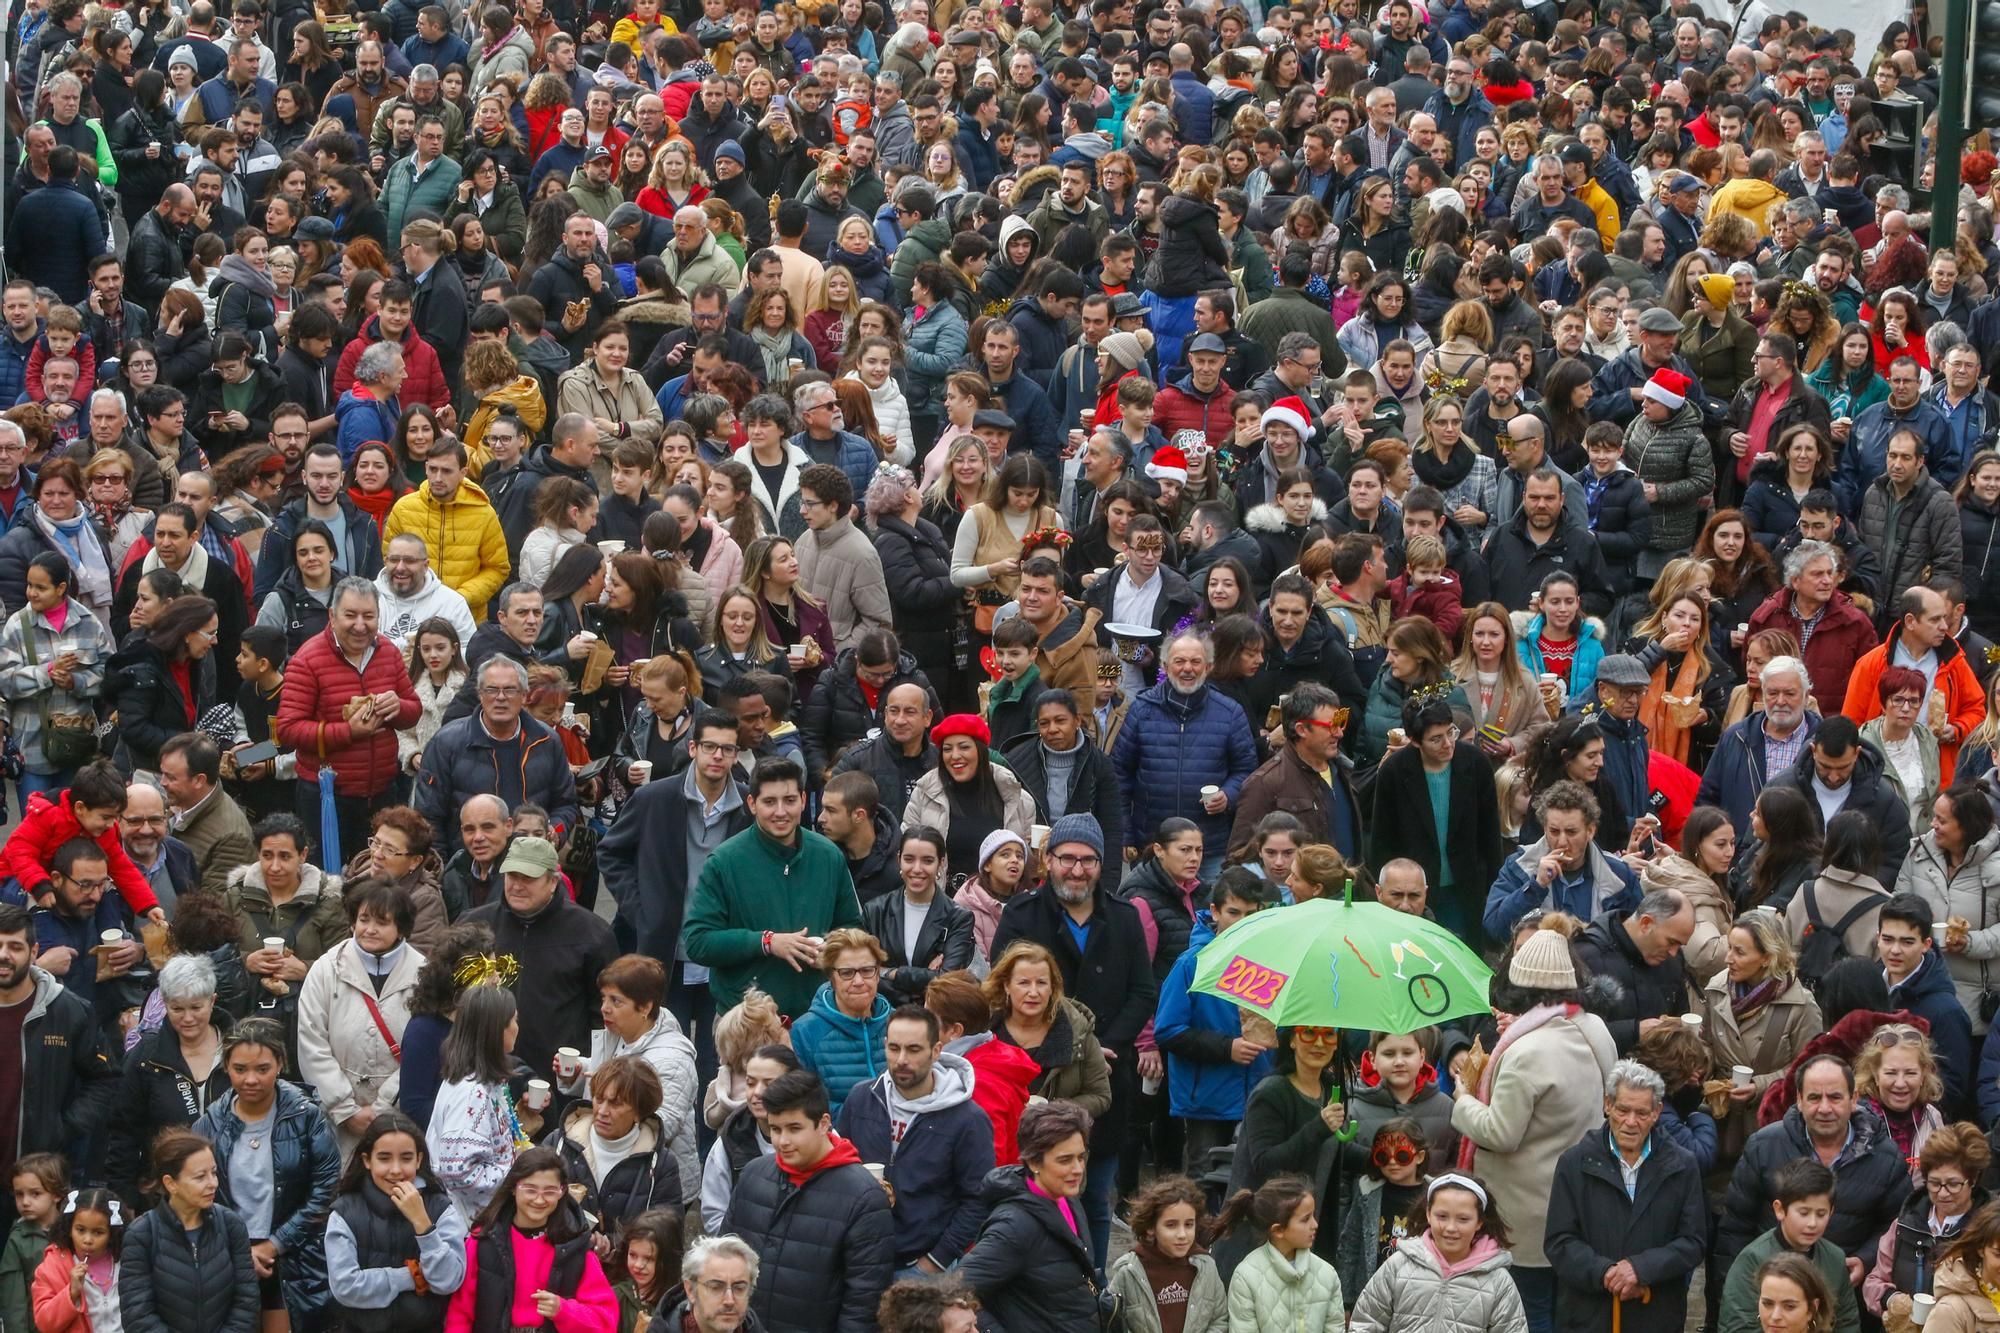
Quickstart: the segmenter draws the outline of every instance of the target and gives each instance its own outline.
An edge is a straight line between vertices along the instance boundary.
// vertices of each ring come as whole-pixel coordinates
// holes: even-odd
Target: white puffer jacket
[[[879,436],[890,448],[889,460],[908,468],[916,457],[908,399],[892,375],[879,390],[870,387],[869,392],[875,414]],[[857,372],[850,372],[846,378],[862,382]]]
[[[1377,1270],[1363,1290],[1351,1314],[1348,1333],[1525,1333],[1528,1325],[1516,1285],[1506,1270],[1512,1264],[1510,1255],[1485,1236],[1476,1242],[1469,1266],[1446,1277],[1439,1258],[1425,1236],[1405,1238]]]

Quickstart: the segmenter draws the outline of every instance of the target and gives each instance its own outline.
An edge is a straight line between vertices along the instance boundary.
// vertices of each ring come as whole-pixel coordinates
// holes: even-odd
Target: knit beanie
[[[1710,273],[1698,279],[1698,285],[1709,303],[1719,309],[1727,310],[1735,298],[1735,281],[1725,274]]]
[[[1105,336],[1098,345],[1099,352],[1107,356],[1117,365],[1129,370],[1141,368],[1144,364],[1147,351],[1151,348],[1153,341],[1151,332],[1143,329],[1136,332],[1114,332]]]
[[[1052,827],[1046,846],[1051,850],[1066,843],[1079,843],[1087,846],[1101,857],[1104,852],[1104,841],[1101,828],[1095,817],[1087,813],[1072,813],[1059,818]]]
[[[1512,984],[1533,990],[1574,990],[1578,985],[1567,939],[1557,931],[1537,930],[1516,951],[1509,965],[1508,976]]]
[[[1026,842],[1018,835],[1006,829],[1002,828],[989,833],[980,845],[977,860],[978,871],[982,873],[985,867],[996,853],[1009,843],[1020,845],[1025,856],[1028,850]]]

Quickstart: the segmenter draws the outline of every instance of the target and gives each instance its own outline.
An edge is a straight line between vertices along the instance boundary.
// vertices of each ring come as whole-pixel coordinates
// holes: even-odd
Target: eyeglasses
[[[108,876],[88,879],[77,879],[63,876],[77,888],[87,893],[101,891],[107,888],[111,882]]]
[[[840,967],[833,970],[834,977],[843,982],[849,982],[865,979],[873,979],[879,976],[880,970],[876,964],[856,967]]]
[[[722,756],[733,756],[739,752],[739,747],[732,744],[707,741],[697,741],[697,751],[705,755]]]
[[[1051,858],[1054,864],[1064,870],[1095,868],[1101,864],[1101,857],[1094,855],[1079,855],[1061,854]]]
[[[508,698],[521,696],[524,692],[519,686],[480,686],[477,692],[481,697],[492,698]]]
[[[1923,1046],[1927,1044],[1927,1038],[1915,1027],[1905,1024],[1890,1024],[1877,1029],[1870,1037],[1868,1044],[1883,1048],[1890,1048],[1901,1045]]]
[[[1303,1042],[1318,1045],[1335,1044],[1338,1040],[1339,1034],[1338,1029],[1322,1027],[1299,1027],[1292,1030],[1294,1043]]]
[[[389,856],[406,856],[410,854],[408,849],[377,837],[368,839],[366,845],[370,850]]]
[[[1954,1195],[1966,1189],[1970,1183],[1967,1179],[1933,1176],[1926,1177],[1925,1184],[1932,1191],[1941,1195]]]
[[[719,1280],[703,1279],[698,1284],[703,1291],[711,1296],[731,1295],[740,1299],[746,1297],[751,1290],[752,1284],[748,1282],[726,1282]]]

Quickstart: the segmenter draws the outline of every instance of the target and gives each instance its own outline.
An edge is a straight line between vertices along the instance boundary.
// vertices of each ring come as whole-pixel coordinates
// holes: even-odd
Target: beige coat
[[[1499,1211],[1513,1233],[1513,1262],[1524,1267],[1547,1268],[1544,1246],[1548,1202],[1558,1159],[1588,1131],[1603,1123],[1603,1086],[1618,1055],[1605,1023],[1593,1014],[1581,1013],[1573,1017],[1558,1016],[1526,1035],[1495,1058],[1490,1101],[1483,1104],[1469,1094],[1455,1099],[1451,1124],[1477,1146],[1475,1169],[1488,1183]]]
[[[943,771],[941,766],[925,774],[913,787],[907,803],[902,823],[905,828],[928,825],[949,836],[950,804],[943,787]],[[1027,841],[1037,817],[1034,802],[1012,770],[993,764],[991,770],[999,788],[1002,805],[1002,826]]]
[[[1952,1259],[1939,1269],[1933,1290],[1939,1300],[1924,1326],[1926,1333],[1993,1333],[2000,1328],[2000,1310],[1980,1291],[1978,1282],[1966,1268],[1962,1259]]]
[[[1695,986],[1702,986],[1724,969],[1728,931],[1733,919],[1732,906],[1719,885],[1692,862],[1676,853],[1643,868],[1640,878],[1644,892],[1671,888],[1684,894],[1694,909],[1697,924],[1682,954]]]
[[[575,412],[594,419],[600,418],[629,426],[629,437],[656,446],[664,431],[663,415],[657,399],[640,373],[628,367],[621,371],[619,382],[610,391],[600,382],[594,362],[587,361],[566,372],[558,379],[556,411],[557,415]],[[607,452],[616,442],[616,437],[607,437],[600,429],[599,446]]]
[[[1815,880],[1793,896],[1787,907],[1785,917],[1788,935],[1795,949],[1802,946],[1810,920],[1807,913],[1806,896],[1809,889],[1822,919],[1830,928],[1860,902],[1867,899],[1875,902],[1876,910],[1865,912],[1848,927],[1843,938],[1846,952],[1852,957],[1873,957],[1880,907],[1888,901],[1891,893],[1870,875],[1829,868],[1822,869]]]
[[[807,529],[795,543],[801,586],[825,606],[839,649],[856,648],[863,632],[870,628],[893,629],[893,615],[880,559],[871,540],[854,523],[851,513],[820,530]]]
[[[1746,1065],[1752,1069],[1757,1098],[1747,1102],[1730,1102],[1729,1113],[1719,1126],[1721,1160],[1729,1160],[1740,1154],[1744,1142],[1757,1127],[1756,1109],[1766,1088],[1784,1077],[1792,1061],[1823,1028],[1822,1014],[1809,989],[1795,979],[1782,993],[1749,1020],[1747,1027],[1740,1027],[1731,1007],[1727,970],[1717,972],[1707,983],[1698,1001],[1704,1018],[1703,1033],[1712,1059],[1710,1079],[1730,1078],[1733,1066]]]
[[[344,1158],[352,1153],[359,1138],[342,1123],[364,1107],[393,1105],[399,1090],[399,1062],[364,998],[369,996],[399,1045],[410,1016],[408,1007],[425,957],[412,945],[406,944],[378,995],[367,976],[357,946],[348,940],[319,957],[301,984],[298,1006],[298,1063],[302,1078],[316,1089],[318,1100],[335,1129]]]

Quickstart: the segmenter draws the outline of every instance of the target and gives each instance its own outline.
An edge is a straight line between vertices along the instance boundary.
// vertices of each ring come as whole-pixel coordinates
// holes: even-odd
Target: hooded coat
[[[837,1117],[839,1129],[866,1161],[885,1164],[885,1179],[894,1189],[896,1263],[902,1269],[925,1257],[946,1269],[970,1249],[986,1213],[982,1184],[995,1167],[993,1124],[972,1097],[976,1079],[974,1068],[963,1056],[941,1052],[932,1066],[933,1090],[918,1099],[904,1099],[887,1072],[850,1094]]]
[[[447,586],[462,595],[475,622],[484,620],[489,600],[501,590],[512,567],[505,534],[496,512],[482,489],[470,480],[462,482],[451,500],[440,501],[427,484],[398,499],[384,524],[383,544],[406,532],[424,539],[431,566]]]
[[[1177,957],[1160,986],[1153,1038],[1166,1059],[1170,1108],[1175,1117],[1233,1122],[1242,1119],[1251,1092],[1273,1069],[1273,1056],[1267,1051],[1246,1065],[1231,1058],[1231,1043],[1242,1035],[1242,1009],[1218,996],[1191,990],[1199,953],[1215,936],[1212,917],[1206,909],[1198,912],[1185,950]]]
[[[878,993],[866,1018],[858,1020],[841,1011],[834,998],[833,983],[829,981],[820,986],[807,1013],[794,1022],[791,1031],[792,1044],[802,1067],[817,1074],[827,1089],[832,1114],[837,1117],[850,1091],[884,1073],[882,1051],[891,1005],[888,998]]]
[[[404,943],[388,976],[376,988],[359,954],[359,945],[350,940],[321,955],[312,965],[299,989],[297,1055],[300,1074],[309,1084],[347,1153],[351,1153],[360,1136],[345,1129],[345,1121],[362,1109],[394,1106],[400,1087],[400,1042],[424,958],[414,945]],[[392,1050],[387,1036],[393,1034],[399,1045]]]
[[[2000,873],[2000,830],[1994,830],[1971,845],[1955,872],[1949,871],[1935,832],[1927,831],[1913,841],[1895,882],[1897,892],[1915,892],[1925,899],[1939,923],[1955,916],[1972,924],[1965,952],[1943,954],[1965,1012],[1973,1016],[1980,1031],[1986,1026],[1978,1021],[1982,994],[1990,984],[1987,978],[1993,960],[2000,957]]]
[[[1177,193],[1161,202],[1158,216],[1163,238],[1144,274],[1144,287],[1161,299],[1176,300],[1197,296],[1201,291],[1228,286],[1231,251],[1219,232],[1219,211],[1215,204]]]

